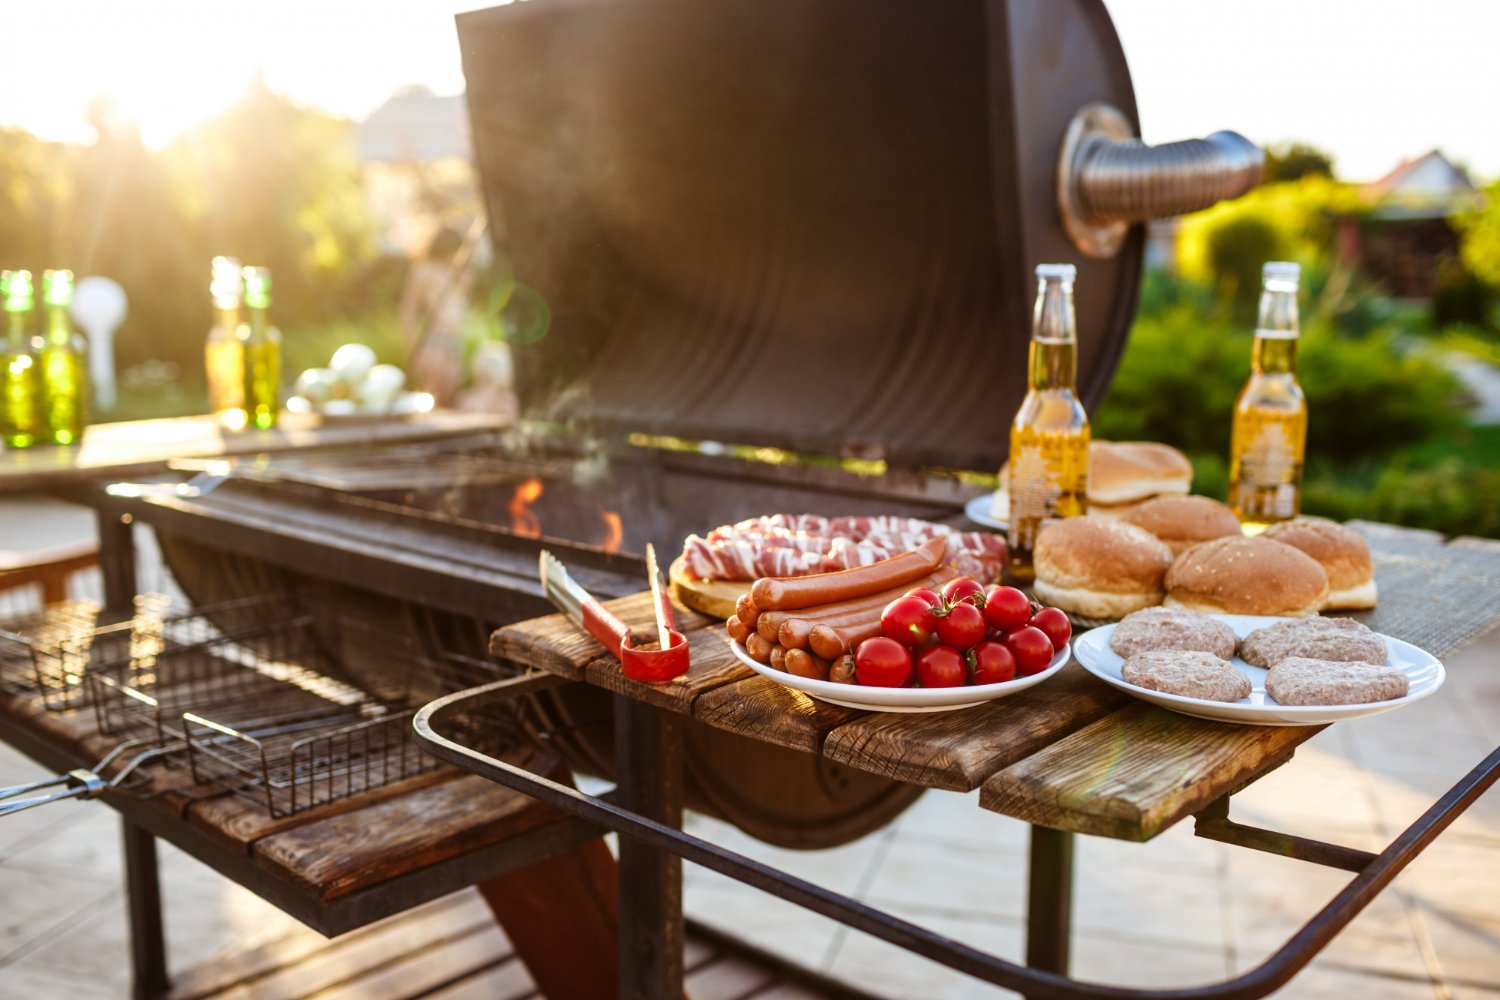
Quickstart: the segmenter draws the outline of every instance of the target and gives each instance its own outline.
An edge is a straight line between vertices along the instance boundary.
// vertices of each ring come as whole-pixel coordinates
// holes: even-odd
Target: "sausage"
[[[790,612],[778,611],[767,611],[760,614],[757,619],[755,627],[762,637],[773,643],[778,641],[778,629],[782,622],[789,616]]]
[[[729,636],[744,645],[752,630],[736,615],[731,617],[724,623]]]
[[[809,645],[815,654],[830,660],[835,659],[854,649],[860,642],[881,634],[881,624],[877,616],[866,622],[842,626],[820,625],[813,628],[809,635]]]
[[[786,670],[785,662],[785,655],[787,651],[782,646],[772,646],[769,658],[769,662],[770,666],[777,670]]]
[[[756,625],[760,610],[755,604],[750,593],[746,592],[740,595],[736,602],[736,616],[750,628]]]
[[[750,656],[758,662],[764,664],[769,663],[770,655],[773,645],[762,637],[757,632],[751,631],[745,643],[746,649]]]
[[[799,611],[783,619],[776,636],[777,641],[789,648],[807,649],[810,630],[819,623],[836,626],[854,624],[873,614],[878,617],[887,605],[915,587],[938,587],[957,576],[957,571],[949,567],[942,567],[937,571],[908,584],[903,584],[869,597]]]
[[[786,651],[785,662],[787,672],[802,677],[821,680],[827,680],[829,676],[829,661],[814,656],[803,650],[794,649]]]
[[[855,663],[853,654],[847,653],[831,663],[829,671],[828,680],[835,683],[853,684],[857,683],[855,677]]]
[[[946,556],[947,540],[939,535],[916,549],[869,565],[816,575],[784,578],[762,578],[754,582],[751,590],[752,602],[763,611],[802,609],[872,595],[915,580],[934,571]]]

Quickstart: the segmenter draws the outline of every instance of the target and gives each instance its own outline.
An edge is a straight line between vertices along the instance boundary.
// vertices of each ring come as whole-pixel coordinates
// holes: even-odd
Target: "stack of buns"
[[[1086,494],[1089,512],[1100,517],[1122,517],[1139,505],[1158,496],[1178,496],[1187,494],[1191,488],[1192,466],[1186,456],[1176,448],[1155,442],[1115,442],[1096,440],[1090,442],[1088,476]],[[1009,522],[1008,464],[1000,469],[998,489],[993,498],[990,515],[999,521]]]

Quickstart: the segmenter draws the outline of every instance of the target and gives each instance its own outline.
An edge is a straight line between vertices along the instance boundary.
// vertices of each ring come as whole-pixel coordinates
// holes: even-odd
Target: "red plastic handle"
[[[606,609],[595,598],[589,597],[580,602],[585,630],[593,637],[604,645],[611,654],[620,659],[622,647],[627,644],[630,632],[628,626],[621,620]]]
[[[690,665],[690,650],[687,640],[682,633],[672,630],[669,634],[669,645],[666,649],[642,650],[633,648],[628,641],[622,646],[620,657],[623,674],[635,680],[654,683],[670,681],[686,673]]]

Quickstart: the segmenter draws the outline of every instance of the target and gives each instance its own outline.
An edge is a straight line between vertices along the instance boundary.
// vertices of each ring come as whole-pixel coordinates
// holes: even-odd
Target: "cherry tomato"
[[[924,587],[919,588],[915,588],[905,593],[902,597],[916,597],[926,601],[932,608],[938,608],[942,606],[942,596],[930,588]]]
[[[1027,624],[1031,616],[1031,604],[1026,595],[1016,587],[998,586],[988,590],[983,608],[985,620],[994,628],[1002,631]]]
[[[1052,643],[1054,651],[1060,651],[1070,638],[1072,627],[1067,615],[1058,608],[1049,607],[1041,610],[1031,617],[1030,624],[1044,632]]]
[[[1039,629],[1029,625],[1015,630],[1006,638],[1005,643],[1012,653],[1016,661],[1019,674],[1026,676],[1037,674],[1048,668],[1054,656],[1054,651],[1050,639]]]
[[[921,686],[929,688],[938,687],[952,687],[964,685],[967,675],[965,660],[959,651],[948,645],[938,645],[930,648],[921,653],[917,661],[917,675]]]
[[[982,605],[984,598],[984,588],[970,577],[960,577],[946,583],[942,589],[942,596],[947,604],[952,605],[964,602]]]
[[[972,604],[960,603],[950,608],[947,614],[937,618],[936,628],[938,636],[944,644],[959,650],[968,650],[984,640],[986,631],[986,625],[982,612]]]
[[[913,670],[912,657],[904,645],[885,637],[874,637],[861,642],[855,654],[855,677],[860,685],[887,687],[904,687],[911,681]]]
[[[920,597],[901,597],[886,606],[881,615],[881,629],[884,635],[904,645],[914,647],[921,646],[934,634],[937,624],[934,608]]]
[[[830,668],[828,680],[834,683],[855,684],[855,658],[853,654],[847,653],[832,664]]]
[[[973,683],[977,685],[1002,682],[1011,680],[1016,676],[1017,665],[1014,655],[1007,647],[997,642],[988,641],[978,644],[968,655]]]

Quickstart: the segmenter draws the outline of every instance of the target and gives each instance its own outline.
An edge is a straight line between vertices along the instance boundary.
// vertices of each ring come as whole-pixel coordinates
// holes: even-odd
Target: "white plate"
[[[1066,664],[1070,657],[1070,646],[1066,645],[1056,655],[1047,669],[1037,674],[1001,683],[943,688],[887,688],[835,683],[797,676],[755,661],[736,640],[726,639],[735,656],[758,673],[774,681],[823,701],[846,707],[872,711],[906,713],[941,712],[967,708],[1016,693],[1050,678]]]
[[[1120,674],[1124,660],[1109,647],[1109,640],[1116,626],[1112,624],[1088,631],[1073,641],[1079,663],[1101,680],[1148,702],[1188,715],[1201,718],[1245,724],[1290,726],[1295,725],[1317,725],[1383,713],[1429,696],[1441,686],[1445,678],[1444,666],[1435,657],[1412,644],[1378,633],[1388,647],[1386,664],[1405,673],[1409,681],[1409,691],[1406,697],[1374,703],[1322,706],[1281,706],[1270,699],[1265,692],[1266,670],[1248,665],[1236,655],[1231,664],[1252,682],[1252,694],[1234,704],[1193,698],[1146,689],[1127,683]],[[1289,619],[1279,617],[1218,615],[1210,616],[1228,624],[1241,639],[1256,629]]]
[[[987,493],[974,497],[965,504],[965,515],[971,520],[986,527],[1001,531],[1008,531],[1009,526],[1008,519],[1004,520],[994,517],[991,512],[995,493]]]

